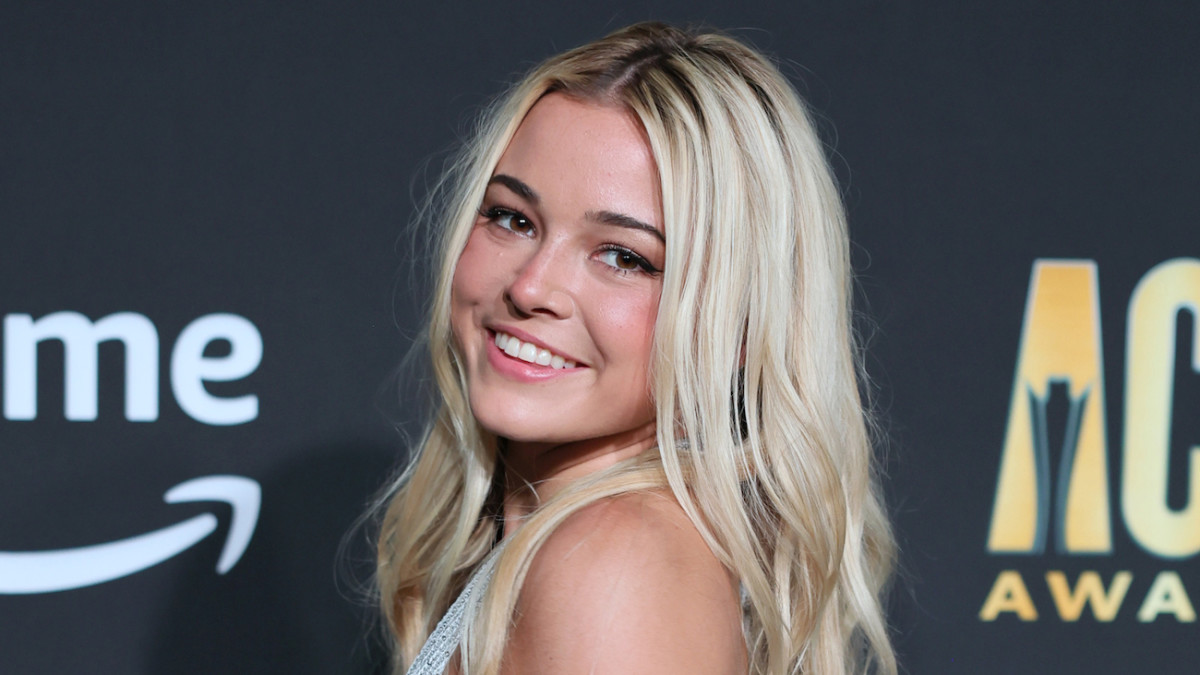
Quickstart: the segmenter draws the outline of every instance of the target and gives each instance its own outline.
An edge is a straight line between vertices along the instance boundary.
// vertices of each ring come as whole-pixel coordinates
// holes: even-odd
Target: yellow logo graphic
[[[987,545],[990,554],[1045,554],[1051,532],[1056,554],[1112,555],[1113,551],[1098,273],[1095,261],[1041,259],[1033,264]],[[1192,345],[1176,345],[1176,319],[1186,311],[1200,325],[1200,260],[1181,257],[1156,265],[1141,278],[1129,300],[1125,362],[1125,389],[1120,486],[1120,510],[1127,533],[1145,551],[1160,558],[1181,559],[1200,553],[1200,445],[1188,449],[1187,504],[1177,510],[1168,504],[1170,439],[1176,348],[1190,349],[1192,370],[1200,374],[1200,326],[1193,332]],[[1082,571],[1072,588],[1064,572],[1049,569],[1045,574],[1046,587],[1062,621],[1076,621],[1088,605],[1098,621],[1113,621],[1134,580],[1131,571],[1115,571],[1106,587],[1098,571]],[[1166,613],[1185,623],[1197,619],[1182,580],[1175,571],[1163,570],[1154,578],[1136,615],[1144,623]],[[1028,622],[1039,617],[1022,575],[1014,570],[1000,571],[979,615],[987,622],[1008,611]],[[1066,389],[1066,416],[1060,444],[1052,443],[1048,407],[1054,386]],[[1060,461],[1052,474],[1051,455],[1056,449]]]
[[[1183,509],[1176,511],[1167,506],[1168,462],[1172,403],[1174,387],[1173,372],[1176,358],[1175,329],[1176,314],[1185,309],[1200,326],[1200,261],[1193,259],[1177,259],[1160,264],[1145,275],[1134,291],[1130,302],[1127,341],[1125,417],[1123,447],[1121,505],[1126,526],[1134,539],[1145,549],[1162,557],[1177,558],[1189,557],[1200,551],[1200,446],[1190,447],[1188,461],[1188,501]],[[1200,373],[1200,330],[1194,330],[1191,351],[1193,372]]]
[[[1058,549],[1063,552],[1105,553],[1111,551],[1102,358],[1097,273],[1094,261],[1036,261],[1030,286],[988,544],[989,551],[1008,553],[1043,553],[1050,516],[1049,444],[1045,410],[1051,382],[1064,382],[1069,386],[1070,408],[1061,457],[1055,513],[1058,517]]]

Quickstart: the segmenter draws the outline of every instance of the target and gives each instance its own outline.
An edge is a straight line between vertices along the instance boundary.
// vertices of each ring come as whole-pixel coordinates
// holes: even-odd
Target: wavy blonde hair
[[[642,122],[659,172],[667,246],[651,373],[657,413],[658,448],[578,482],[540,506],[507,540],[492,581],[473,614],[460,654],[464,670],[489,675],[499,672],[516,599],[533,556],[555,527],[581,508],[614,494],[669,488],[720,561],[736,574],[744,590],[744,625],[751,674],[897,672],[880,601],[895,551],[879,494],[864,406],[860,399],[851,313],[851,281],[848,234],[838,191],[806,108],[784,76],[764,57],[733,38],[644,22],[550,59],[534,70],[486,114],[476,137],[446,179],[449,191],[437,279],[427,336],[438,395],[437,410],[415,458],[389,489],[379,537],[377,578],[383,610],[395,638],[395,670],[402,673],[478,564],[500,539],[501,440],[479,426],[470,413],[465,376],[448,321],[452,278],[493,170],[526,113],[547,92],[626,109]]]

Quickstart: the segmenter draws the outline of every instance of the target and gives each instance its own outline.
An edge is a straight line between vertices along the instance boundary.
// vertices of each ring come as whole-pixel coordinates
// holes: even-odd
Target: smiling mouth
[[[572,369],[576,367],[576,363],[546,349],[529,342],[525,342],[507,333],[496,331],[494,339],[496,347],[508,356],[530,363],[543,366],[548,366],[553,369]]]

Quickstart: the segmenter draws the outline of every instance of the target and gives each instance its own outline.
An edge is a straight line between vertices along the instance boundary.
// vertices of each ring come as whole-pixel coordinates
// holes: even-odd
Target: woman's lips
[[[486,348],[488,362],[494,370],[504,376],[521,381],[535,382],[578,373],[586,369],[584,365],[572,361],[570,366],[565,358],[545,348],[522,340],[502,331],[488,330],[487,334],[488,338]],[[544,352],[549,354],[549,364],[538,364],[547,360]],[[531,349],[536,350],[532,355],[533,361],[529,360]],[[508,350],[515,350],[516,354],[510,354]],[[504,349],[500,348],[499,344],[504,344]],[[562,359],[560,364],[557,359]]]

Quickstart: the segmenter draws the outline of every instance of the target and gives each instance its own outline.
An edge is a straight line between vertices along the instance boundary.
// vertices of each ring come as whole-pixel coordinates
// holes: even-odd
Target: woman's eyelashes
[[[532,236],[534,227],[529,218],[515,210],[497,206],[479,209],[479,215],[495,226],[522,236]]]
[[[647,259],[627,248],[611,244],[606,244],[601,248],[597,258],[603,263],[623,274],[627,274],[639,271],[651,276],[657,276],[661,271],[650,263]]]
[[[592,257],[622,276],[634,273],[641,273],[652,277],[660,274],[661,270],[653,265],[648,259],[625,246],[613,243],[604,243]],[[538,236],[537,228],[530,219],[519,211],[508,207],[498,206],[481,206],[477,212],[488,224],[521,237],[532,238]]]

